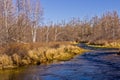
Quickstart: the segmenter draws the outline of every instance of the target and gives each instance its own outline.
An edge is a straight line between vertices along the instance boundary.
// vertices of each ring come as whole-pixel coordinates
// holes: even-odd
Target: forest
[[[43,10],[40,4],[39,0],[36,0],[35,4],[34,2],[33,4],[31,0],[15,0],[15,2],[12,1],[14,0],[0,0],[0,40],[0,44],[6,44],[14,42],[26,43],[35,42],[44,42],[63,41],[76,41],[95,42],[99,42],[110,41],[119,40],[120,38],[120,34],[119,36],[120,30],[120,19],[118,14],[116,11],[110,12],[106,12],[101,15],[103,16],[95,16],[90,19],[80,20],[80,18],[73,18],[67,22],[64,20],[58,23],[51,22],[49,25],[45,24],[44,25],[42,24],[44,19],[43,18]],[[15,3],[16,1],[16,5]]]

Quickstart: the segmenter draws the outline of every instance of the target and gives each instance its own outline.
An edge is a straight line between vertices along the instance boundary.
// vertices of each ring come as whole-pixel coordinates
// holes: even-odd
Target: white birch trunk
[[[5,35],[6,38],[6,44],[8,41],[8,20],[7,16],[8,18],[7,6],[7,0],[4,0],[4,18],[5,26],[5,30],[6,34],[5,32],[6,36]]]
[[[36,41],[37,33],[37,29],[35,25],[34,28],[32,31],[32,40],[34,44]]]

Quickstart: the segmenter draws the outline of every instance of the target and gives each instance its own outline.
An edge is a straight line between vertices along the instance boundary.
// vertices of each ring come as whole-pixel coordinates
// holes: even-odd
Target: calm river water
[[[58,63],[49,65],[31,66],[18,69],[12,70],[8,70],[0,71],[0,80],[120,80],[120,56],[117,55],[115,51],[110,51],[104,50],[106,51],[96,51],[88,52],[82,55],[77,56],[73,59],[69,61],[63,62]]]

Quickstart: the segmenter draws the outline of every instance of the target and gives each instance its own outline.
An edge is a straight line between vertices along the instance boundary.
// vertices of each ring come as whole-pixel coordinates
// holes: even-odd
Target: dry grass
[[[120,48],[120,42],[112,42],[110,43],[106,43],[105,45],[106,47],[115,48]]]
[[[36,61],[40,61],[40,63],[47,62],[59,61],[64,60],[68,60],[74,57],[74,55],[80,54],[84,52],[85,50],[80,48],[76,46],[70,45],[62,45],[58,48],[46,48],[48,47],[44,48],[40,48],[29,51],[28,55],[32,60]]]
[[[13,54],[12,56],[14,64],[16,64],[18,67],[20,65],[22,60],[21,58],[22,57],[17,54]]]
[[[13,61],[11,57],[12,56],[5,55],[7,54],[2,54],[4,55],[0,55],[0,69],[8,68],[13,66]]]
[[[39,65],[44,63],[44,64],[48,63],[68,60],[72,59],[75,55],[83,53],[83,52],[87,50],[85,50],[73,45],[72,46],[70,42],[58,42],[54,43],[56,42],[53,42],[49,43],[41,43],[27,44],[23,44],[17,43],[11,44],[4,49],[6,50],[2,51],[6,54],[0,53],[0,67],[1,69],[5,68],[9,68],[10,66],[13,67],[27,65],[34,64]]]
[[[4,54],[5,53],[8,55],[12,55],[17,53],[18,55],[25,56],[28,52],[31,48],[32,50],[32,46],[30,44],[26,43],[27,44],[19,43],[12,43],[14,44],[10,44],[4,47],[5,48],[4,52],[5,50]]]
[[[97,47],[110,48],[120,48],[120,40],[116,41],[102,41],[100,42],[99,40],[99,43],[94,43],[92,44],[88,43],[88,45]]]
[[[57,48],[61,45],[69,45],[74,43],[70,42],[66,42],[68,41],[64,42],[55,42],[43,43],[38,42],[40,43],[30,43],[30,45],[34,48],[46,47]]]

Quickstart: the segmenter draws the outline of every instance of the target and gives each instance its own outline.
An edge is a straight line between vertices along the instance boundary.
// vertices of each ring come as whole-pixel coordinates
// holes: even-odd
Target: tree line
[[[0,0],[0,44],[6,44],[14,42],[20,42],[24,43],[25,42],[36,42],[36,36],[38,28],[42,19],[42,15],[43,13],[42,8],[40,4],[40,0],[33,0],[35,1],[31,0]]]
[[[68,22],[62,21],[59,23],[52,23],[49,25],[41,25],[41,24],[43,21],[43,10],[42,8],[39,0],[35,0],[33,3],[33,0],[0,0],[0,44],[6,44],[16,42],[23,43],[40,42],[44,42],[63,41],[74,41],[95,42],[99,42],[108,41],[119,40],[120,38],[120,19],[118,13],[115,11],[111,12],[107,12],[105,13],[101,16],[95,16],[90,19],[82,20],[81,20],[78,18],[73,18],[69,21]]]
[[[37,37],[37,41],[39,42],[43,42],[60,41],[71,41],[84,42],[95,43],[99,43],[101,44],[105,42],[110,42],[115,41],[120,39],[120,19],[118,13],[115,11],[111,12],[107,12],[105,13],[101,16],[95,16],[90,19],[81,20],[78,18],[73,18],[69,21],[68,22],[64,21],[61,21],[61,23],[57,23],[57,24],[52,23],[49,25],[43,26],[38,28]]]

